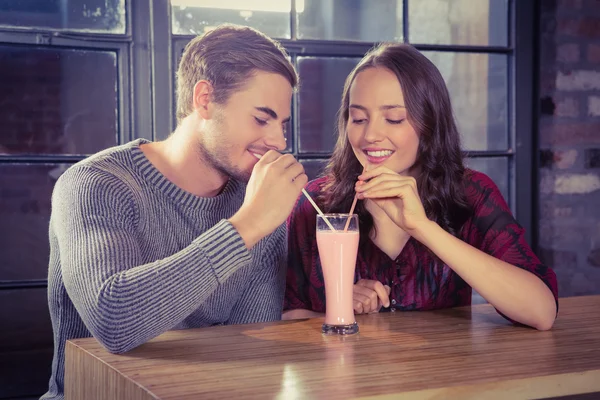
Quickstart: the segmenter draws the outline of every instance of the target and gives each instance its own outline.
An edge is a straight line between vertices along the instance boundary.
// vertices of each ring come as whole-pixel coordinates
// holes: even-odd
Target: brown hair
[[[181,59],[177,73],[177,119],[178,123],[193,111],[192,107],[193,90],[196,83],[201,80],[207,80],[214,86],[212,101],[221,104],[226,103],[232,93],[242,87],[247,79],[253,75],[257,70],[279,74],[286,78],[294,89],[298,83],[298,76],[284,48],[277,42],[253,28],[238,25],[226,24],[212,30],[191,40],[186,46]]]
[[[415,167],[420,167],[420,174],[417,180],[418,191],[428,218],[436,222],[444,229],[455,236],[468,217],[468,207],[464,190],[464,167],[459,135],[453,115],[450,99],[444,80],[435,65],[416,49],[408,44],[382,44],[369,51],[350,74],[346,80],[337,122],[338,138],[333,155],[324,173],[327,179],[320,198],[328,212],[348,212],[355,193],[354,188],[357,178],[362,172],[362,167],[354,154],[347,137],[346,127],[349,116],[349,92],[356,75],[368,68],[386,68],[395,74],[403,91],[408,118],[419,135],[419,145]],[[363,202],[359,202],[355,208],[359,216],[361,233],[368,235],[374,227],[372,217],[366,209]]]

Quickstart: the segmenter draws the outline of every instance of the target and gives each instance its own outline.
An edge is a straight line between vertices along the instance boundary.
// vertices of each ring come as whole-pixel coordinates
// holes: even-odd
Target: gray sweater
[[[93,336],[111,352],[126,352],[171,329],[197,328],[218,324],[236,324],[278,320],[281,316],[285,284],[286,234],[284,224],[248,251],[238,233],[226,220],[242,206],[245,192],[245,184],[230,180],[220,195],[213,198],[200,198],[181,189],[166,179],[148,160],[138,146],[146,141],[141,139],[99,153],[71,167],[60,177],[53,192],[50,228],[50,255],[48,285],[48,301],[54,333],[54,356],[49,391],[41,399],[63,399],[65,343],[69,339]]]

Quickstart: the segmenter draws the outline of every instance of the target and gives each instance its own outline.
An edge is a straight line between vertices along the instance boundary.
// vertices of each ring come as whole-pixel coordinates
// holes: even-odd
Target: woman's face
[[[401,175],[408,175],[416,160],[419,144],[419,136],[409,121],[405,104],[403,91],[395,74],[386,68],[376,67],[364,70],[357,74],[351,86],[349,93],[349,117],[346,127],[348,138],[356,157],[364,167],[368,164],[370,169],[382,165]]]

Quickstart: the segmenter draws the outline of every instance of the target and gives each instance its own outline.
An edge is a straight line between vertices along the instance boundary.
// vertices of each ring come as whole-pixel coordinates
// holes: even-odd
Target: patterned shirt
[[[355,283],[360,279],[376,280],[391,287],[390,299],[393,310],[429,310],[470,305],[472,289],[463,279],[448,266],[436,261],[429,251],[412,236],[397,257],[392,259],[374,244],[370,238],[361,237],[355,272]],[[458,236],[463,241],[488,254],[532,273],[541,279],[551,290],[558,304],[558,293],[556,276],[553,270],[541,263],[525,240],[524,230],[516,221],[497,187],[491,179],[483,173],[468,170],[465,176],[466,198],[472,212],[460,230]],[[284,309],[306,309],[318,312],[325,312],[325,290],[322,270],[316,240],[316,211],[305,198],[301,196],[288,220],[289,237],[288,242],[288,269]],[[317,198],[327,178],[320,178],[309,183],[306,189],[313,199]]]

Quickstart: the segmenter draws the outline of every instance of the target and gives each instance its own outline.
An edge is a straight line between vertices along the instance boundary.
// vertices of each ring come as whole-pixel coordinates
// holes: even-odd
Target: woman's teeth
[[[381,151],[366,151],[366,154],[371,157],[375,157],[377,158],[390,156],[393,152],[390,150],[383,150]]]

